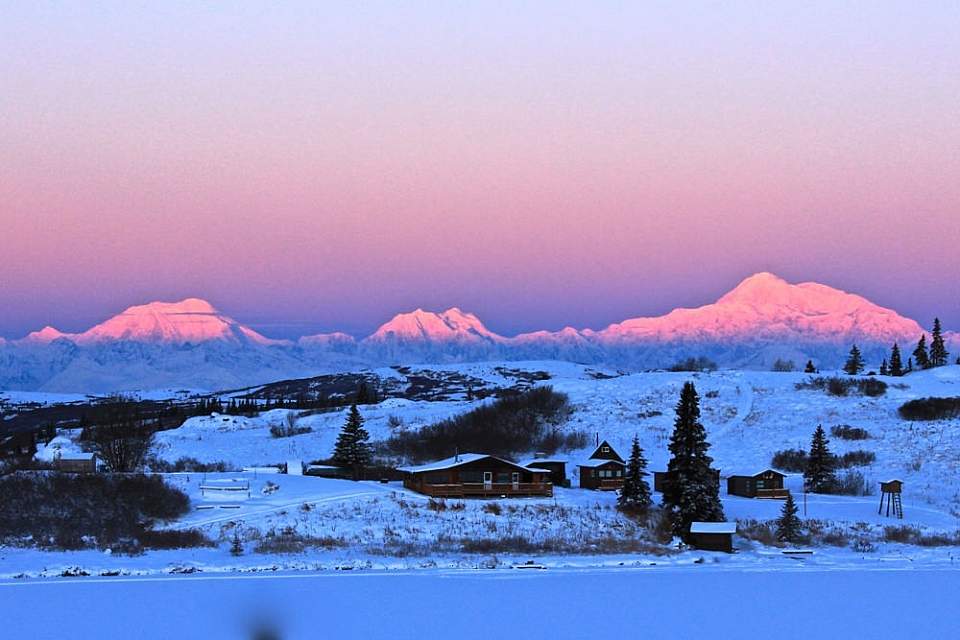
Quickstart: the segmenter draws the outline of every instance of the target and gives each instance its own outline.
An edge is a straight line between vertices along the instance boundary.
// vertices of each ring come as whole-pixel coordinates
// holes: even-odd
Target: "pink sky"
[[[456,4],[345,3],[340,9],[293,2],[277,7],[240,2],[228,9],[171,3],[164,9],[130,9],[128,3],[53,8],[30,2],[0,9],[0,217],[4,239],[0,261],[0,335],[15,337],[49,322],[65,330],[82,329],[134,303],[200,296],[270,335],[285,336],[336,328],[364,334],[398,310],[458,306],[475,312],[496,331],[592,326],[711,301],[752,272],[769,269],[792,281],[816,280],[863,294],[928,324],[936,313],[960,329],[960,117],[960,9],[954,4],[813,3],[795,7],[742,3],[735,9],[695,5],[653,9],[590,3]]]

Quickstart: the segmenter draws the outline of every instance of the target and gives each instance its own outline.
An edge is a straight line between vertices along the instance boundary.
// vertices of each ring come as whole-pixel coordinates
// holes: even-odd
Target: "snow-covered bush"
[[[919,421],[927,421],[940,420],[960,417],[960,397],[951,397],[947,398],[937,397],[927,397],[906,402],[899,409],[900,416],[906,420]]]

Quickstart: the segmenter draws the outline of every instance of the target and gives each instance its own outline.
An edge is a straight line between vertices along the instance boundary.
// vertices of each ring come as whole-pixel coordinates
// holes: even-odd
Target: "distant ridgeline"
[[[749,277],[716,302],[694,309],[678,309],[659,317],[629,319],[601,330],[567,328],[505,337],[491,331],[474,315],[455,308],[439,313],[420,310],[399,314],[361,341],[342,333],[309,336],[292,341],[270,339],[224,315],[207,302],[199,299],[135,306],[83,333],[67,334],[48,326],[19,340],[0,341],[0,389],[87,392],[161,388],[221,389],[372,366],[421,363],[448,363],[490,360],[561,360],[636,370],[670,367],[687,360],[711,366],[758,369],[802,367],[810,360],[817,368],[834,369],[843,366],[852,345],[857,344],[868,371],[879,367],[896,341],[907,358],[924,330],[918,323],[856,295],[815,283],[791,284],[769,273]],[[960,350],[960,335],[944,333],[952,362]]]

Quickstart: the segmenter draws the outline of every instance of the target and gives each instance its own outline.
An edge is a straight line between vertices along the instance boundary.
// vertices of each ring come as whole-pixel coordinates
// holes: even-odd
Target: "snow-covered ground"
[[[703,415],[716,464],[725,476],[734,470],[766,468],[774,451],[793,447],[806,448],[815,425],[847,424],[869,430],[870,439],[850,442],[832,438],[831,447],[837,453],[863,448],[876,454],[876,462],[861,469],[873,487],[878,480],[899,477],[905,481],[903,521],[877,515],[878,496],[802,496],[802,479],[794,473],[786,481],[801,505],[801,516],[841,530],[849,541],[819,548],[801,561],[740,535],[735,555],[676,552],[652,543],[651,534],[615,511],[615,494],[558,488],[553,498],[488,501],[447,501],[442,508],[400,486],[259,473],[169,474],[168,478],[192,496],[192,512],[170,528],[201,528],[217,547],[170,551],[151,551],[137,557],[115,556],[96,551],[44,552],[0,547],[0,576],[57,576],[76,567],[88,574],[157,575],[181,571],[252,572],[294,569],[329,570],[344,567],[402,570],[430,568],[508,568],[532,559],[552,568],[640,566],[691,567],[702,560],[733,569],[779,568],[952,567],[958,546],[914,546],[884,540],[884,526],[910,525],[926,535],[953,536],[960,527],[958,497],[960,490],[960,420],[919,423],[900,420],[896,408],[913,397],[960,395],[960,367],[952,366],[895,379],[884,397],[837,397],[795,386],[809,376],[801,374],[730,371],[697,374],[656,372],[626,375],[568,363],[533,362],[509,364],[509,368],[549,374],[544,382],[569,395],[575,411],[565,429],[599,434],[624,454],[637,433],[654,470],[665,468],[674,408],[682,383],[693,378],[701,394]],[[276,409],[255,418],[212,416],[189,419],[181,428],[158,434],[158,454],[169,461],[186,456],[240,467],[328,457],[345,418],[343,409],[309,415]],[[398,430],[416,430],[482,403],[458,398],[434,402],[393,399],[361,408],[373,440],[382,440]],[[725,496],[724,507],[729,519],[762,521],[776,518],[782,503]],[[501,362],[429,367],[453,371],[502,387],[512,383]],[[272,438],[269,427],[291,419],[311,432],[287,438]],[[565,453],[573,485],[578,486],[574,463],[588,454],[590,448]],[[242,555],[231,555],[230,547],[236,531],[242,540]],[[855,549],[852,540],[869,540],[868,548]],[[387,368],[376,373],[384,377],[396,372]]]
[[[884,396],[874,398],[856,395],[835,398],[822,391],[796,389],[794,385],[811,377],[801,373],[726,371],[698,374],[655,372],[610,376],[612,372],[569,363],[547,361],[518,363],[489,363],[418,367],[455,371],[496,385],[509,385],[511,381],[503,376],[502,367],[548,373],[551,379],[541,382],[568,394],[576,410],[565,429],[600,435],[625,455],[634,434],[639,436],[652,470],[665,469],[668,457],[667,446],[674,417],[673,410],[683,383],[692,379],[700,392],[703,417],[716,465],[724,476],[736,471],[768,468],[774,452],[788,448],[807,449],[815,426],[846,424],[867,429],[870,439],[850,442],[831,437],[831,448],[836,454],[862,449],[875,453],[877,462],[859,469],[874,487],[878,481],[895,477],[904,480],[904,505],[907,510],[929,506],[960,513],[960,420],[910,422],[900,419],[896,409],[907,400],[927,396],[960,396],[960,366],[955,365],[885,380],[891,385]],[[269,426],[283,424],[289,412],[277,409],[255,418],[220,416],[191,418],[181,428],[158,434],[158,455],[170,461],[186,455],[207,462],[224,461],[236,467],[282,462],[293,457],[308,460],[328,457],[345,418],[344,410],[296,418],[296,425],[310,427],[312,432],[288,438],[272,438]],[[472,408],[481,401],[456,400],[432,402],[393,399],[361,409],[373,440],[383,440],[397,430],[414,430]],[[564,453],[572,462],[588,456],[589,449]],[[385,377],[396,373],[387,369],[374,372]],[[575,465],[567,466],[576,485]]]
[[[206,640],[330,637],[408,640],[443,637],[471,640],[501,636],[548,637],[569,640],[597,637],[758,639],[868,638],[872,640],[956,637],[960,616],[954,602],[960,583],[960,572],[911,570],[799,571],[729,571],[720,566],[699,565],[689,570],[638,568],[493,572],[465,571],[282,573],[224,576],[197,575],[156,578],[61,579],[37,582],[0,581],[0,617],[6,637],[41,640],[202,638]]]

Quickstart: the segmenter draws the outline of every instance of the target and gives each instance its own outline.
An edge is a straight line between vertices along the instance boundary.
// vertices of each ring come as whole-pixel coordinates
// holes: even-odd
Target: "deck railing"
[[[777,489],[756,489],[756,498],[775,499],[786,499],[789,494],[789,490],[784,488]]]
[[[474,496],[487,497],[527,495],[553,496],[552,483],[548,482],[540,482],[538,483],[470,483],[448,484],[426,484],[414,489],[434,497],[463,497]]]
[[[618,490],[622,488],[624,484],[624,478],[620,478],[618,479],[601,479],[599,487],[602,490]]]

